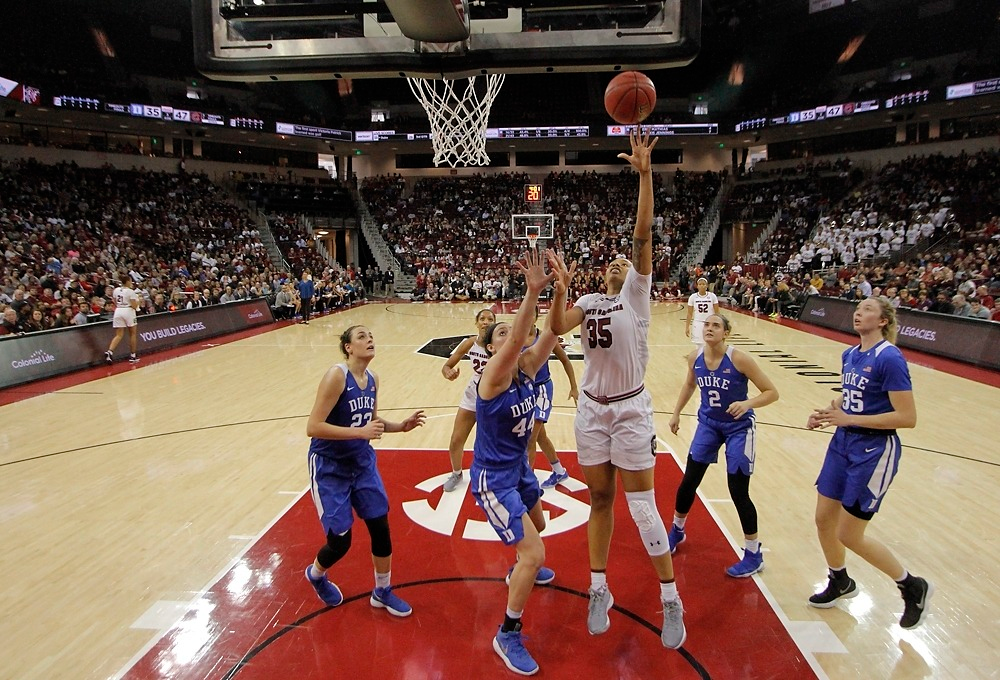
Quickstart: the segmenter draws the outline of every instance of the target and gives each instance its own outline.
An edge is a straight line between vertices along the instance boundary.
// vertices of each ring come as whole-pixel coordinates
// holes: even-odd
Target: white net
[[[503,85],[505,73],[485,75],[485,87],[481,93],[476,90],[477,77],[457,80],[433,80],[418,78],[407,78],[411,89],[427,113],[430,122],[435,165],[439,166],[446,163],[452,167],[463,165],[486,166],[490,161],[486,148],[486,132],[491,105]],[[465,90],[455,89],[461,80],[465,82]]]

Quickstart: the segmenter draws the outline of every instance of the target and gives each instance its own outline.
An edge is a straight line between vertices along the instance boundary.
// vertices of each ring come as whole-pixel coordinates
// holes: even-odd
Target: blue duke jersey
[[[842,356],[842,377],[843,399],[841,407],[846,413],[861,415],[876,415],[894,411],[887,392],[913,390],[906,361],[899,349],[884,339],[867,351],[862,352],[859,345],[846,350]]]
[[[373,419],[376,402],[376,390],[375,379],[371,372],[366,370],[367,385],[363,389],[345,364],[338,364],[337,368],[345,373],[346,385],[337,402],[324,421],[330,424],[343,427],[362,427]],[[309,451],[328,458],[341,459],[354,458],[361,462],[369,458],[374,459],[374,450],[367,439],[333,440],[312,438]]]
[[[717,368],[713,370],[707,367],[704,352],[700,351],[695,360],[693,368],[698,386],[701,392],[701,402],[698,414],[699,420],[709,419],[724,422],[735,422],[735,418],[726,412],[733,402],[746,400],[748,396],[748,378],[735,367],[732,359],[733,347],[728,345],[726,352]],[[738,420],[747,420],[753,418],[755,412],[751,409]]]
[[[524,461],[530,436],[533,428],[537,398],[534,381],[518,369],[518,376],[504,392],[487,401],[477,395],[476,412],[477,429],[474,450],[474,463],[486,468],[497,468],[518,466]]]
[[[535,376],[534,381],[537,386],[552,379],[547,359],[539,368]],[[536,328],[535,331],[535,338],[529,347],[534,346],[540,337],[541,331]]]

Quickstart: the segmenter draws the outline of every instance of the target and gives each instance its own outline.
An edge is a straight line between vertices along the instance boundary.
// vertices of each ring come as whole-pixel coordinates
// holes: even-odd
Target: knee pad
[[[648,554],[654,557],[669,552],[669,546],[666,529],[656,506],[654,490],[640,492],[626,492],[627,503],[631,515],[638,529]]]
[[[380,517],[369,520],[365,520],[371,539],[371,551],[373,556],[378,557],[389,557],[392,553],[392,549],[390,533],[387,514]]]
[[[345,555],[348,551],[351,545],[352,539],[352,532],[349,528],[345,533],[338,535],[328,531],[327,538],[327,544],[320,549],[317,556],[317,560],[322,568],[328,569]]]

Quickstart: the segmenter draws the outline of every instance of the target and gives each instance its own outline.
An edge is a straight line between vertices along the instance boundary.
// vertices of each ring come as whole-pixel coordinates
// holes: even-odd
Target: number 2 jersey
[[[866,415],[876,415],[894,411],[887,392],[904,391],[912,391],[912,385],[906,361],[898,347],[883,339],[867,351],[861,351],[860,345],[852,347],[842,354],[842,374],[843,400],[841,407],[847,413]]]
[[[580,389],[595,396],[612,397],[632,392],[642,385],[649,357],[647,338],[650,322],[650,303],[651,275],[641,275],[629,267],[620,295],[612,296],[597,293],[581,296],[574,305],[582,309],[584,316],[580,329],[585,366]]]
[[[534,381],[519,369],[517,376],[505,390],[488,401],[477,395],[476,414],[476,437],[474,447],[474,463],[486,468],[503,468],[520,466],[525,459],[527,448],[533,426],[537,399]]]
[[[362,427],[373,419],[376,400],[376,390],[375,379],[372,373],[366,370],[367,384],[363,389],[345,364],[335,366],[345,374],[346,384],[335,405],[325,419],[328,424],[343,427]],[[332,459],[345,460],[354,459],[361,463],[374,459],[375,453],[368,439],[331,440],[313,437],[308,451]]]
[[[703,351],[699,352],[693,366],[697,384],[701,392],[701,403],[698,413],[699,421],[707,420],[726,423],[731,423],[737,420],[726,411],[733,402],[746,400],[748,396],[748,378],[735,367],[732,359],[733,347],[729,345],[717,368],[713,370],[708,368]],[[738,420],[750,422],[755,414],[752,408]]]

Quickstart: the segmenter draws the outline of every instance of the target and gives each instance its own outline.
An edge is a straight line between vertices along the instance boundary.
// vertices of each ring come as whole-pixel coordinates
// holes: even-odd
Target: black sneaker
[[[826,589],[809,597],[808,602],[809,605],[817,608],[833,608],[839,599],[847,599],[855,597],[859,592],[854,580],[848,577],[845,582],[840,582],[830,577]]]
[[[919,626],[927,610],[927,604],[934,591],[934,585],[920,577],[913,577],[908,584],[897,584],[904,601],[904,611],[900,620],[900,626],[905,629],[911,629]]]

